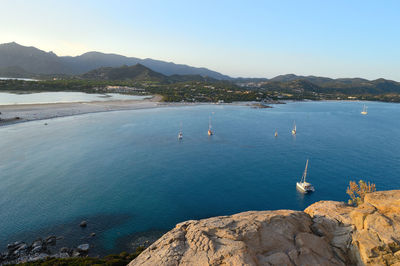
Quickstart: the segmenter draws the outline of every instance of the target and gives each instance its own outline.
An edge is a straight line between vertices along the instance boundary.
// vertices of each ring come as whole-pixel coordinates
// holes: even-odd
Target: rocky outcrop
[[[384,191],[367,194],[363,204],[357,207],[349,206],[342,202],[326,201],[320,201],[308,207],[304,212],[287,210],[269,211],[253,211],[241,213],[230,216],[223,216],[200,220],[191,220],[179,224],[172,230],[164,235],[128,265],[285,265],[400,265],[400,190],[396,191]]]
[[[33,244],[28,244],[24,242],[18,241],[7,245],[7,251],[0,253],[0,265],[17,264],[29,262],[33,262],[43,260],[47,258],[63,258],[78,257],[82,257],[87,255],[89,250],[89,244],[84,244],[80,245],[76,248],[70,248],[64,247],[59,250],[61,251],[54,251],[54,249],[50,249],[50,246],[55,246],[57,241],[62,237],[57,238],[56,236],[50,236],[43,240],[44,239],[39,238],[31,243]]]

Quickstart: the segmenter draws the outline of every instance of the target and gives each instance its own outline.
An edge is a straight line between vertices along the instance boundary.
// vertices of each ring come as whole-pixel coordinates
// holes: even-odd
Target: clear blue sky
[[[209,68],[231,76],[272,77],[280,74],[293,73],[301,75],[315,75],[333,77],[363,77],[371,79],[382,77],[400,81],[400,1],[359,0],[311,1],[241,1],[205,0],[199,1],[181,0],[106,1],[44,0],[27,1],[15,0],[1,0],[0,5],[0,43],[15,41],[23,45],[34,46],[47,51],[53,51],[59,55],[75,55],[94,50],[109,53],[115,53],[142,58],[151,58]]]

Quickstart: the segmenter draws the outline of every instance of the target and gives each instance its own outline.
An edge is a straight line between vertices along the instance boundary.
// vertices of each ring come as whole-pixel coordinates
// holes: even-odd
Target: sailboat
[[[367,113],[367,108],[365,104],[363,105],[363,109],[361,113],[362,115],[366,115]]]
[[[181,122],[180,129],[180,130],[178,134],[178,140],[181,140],[183,137],[182,128],[182,124]]]
[[[296,127],[296,123],[294,121],[294,125],[292,131],[292,135],[296,135],[297,131]]]
[[[209,118],[209,125],[208,134],[209,136],[213,135],[213,133],[211,123],[211,115]]]
[[[308,162],[309,160],[307,158],[306,166],[300,182],[298,182],[296,183],[296,187],[301,191],[305,193],[316,191],[315,190],[311,183],[306,182],[307,171],[308,167]]]
[[[276,138],[278,135],[278,133],[276,129],[274,135]]]

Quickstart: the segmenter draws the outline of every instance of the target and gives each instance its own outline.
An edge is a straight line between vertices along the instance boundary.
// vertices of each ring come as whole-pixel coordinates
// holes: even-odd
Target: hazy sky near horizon
[[[212,0],[195,1],[185,0],[146,0],[140,1],[104,0],[37,0],[33,1],[11,0],[0,0],[0,43],[15,42],[28,46],[33,46],[46,51],[52,51],[59,55],[78,55],[88,51],[98,51],[142,58],[150,58],[208,68],[231,76],[260,77],[271,77],[281,74],[315,75],[333,77],[361,77],[372,79],[381,77],[400,81],[400,1],[344,0],[329,1],[307,0],[258,1]]]

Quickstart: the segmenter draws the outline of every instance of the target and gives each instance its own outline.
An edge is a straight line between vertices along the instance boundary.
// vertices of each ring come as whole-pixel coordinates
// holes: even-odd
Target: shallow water
[[[0,105],[28,104],[62,103],[83,102],[101,101],[120,100],[141,100],[149,96],[139,96],[118,94],[114,93],[102,94],[91,94],[79,92],[48,92],[32,93],[20,94],[0,92]]]
[[[69,234],[67,230],[56,229],[62,225],[73,227],[82,219],[89,219],[89,224],[83,236],[95,230],[97,236],[92,241],[101,253],[113,252],[123,250],[131,235],[140,232],[168,230],[181,221],[235,213],[249,210],[302,209],[319,200],[347,200],[346,187],[350,180],[364,179],[376,183],[378,190],[395,189],[400,188],[400,104],[368,103],[368,116],[360,115],[363,102],[298,102],[283,105],[276,105],[271,109],[255,109],[244,106],[214,105],[164,108],[91,114],[47,120],[48,126],[44,126],[42,121],[23,123],[0,128],[0,242],[5,243],[38,234]],[[316,192],[305,196],[296,191],[295,184],[301,177],[307,157],[309,161],[309,180],[316,188]],[[211,113],[215,136],[207,137],[208,120]],[[299,133],[294,138],[290,133],[294,119]],[[184,140],[178,142],[177,135],[182,121]],[[273,137],[276,128],[280,136]],[[116,221],[108,217],[122,217]]]

